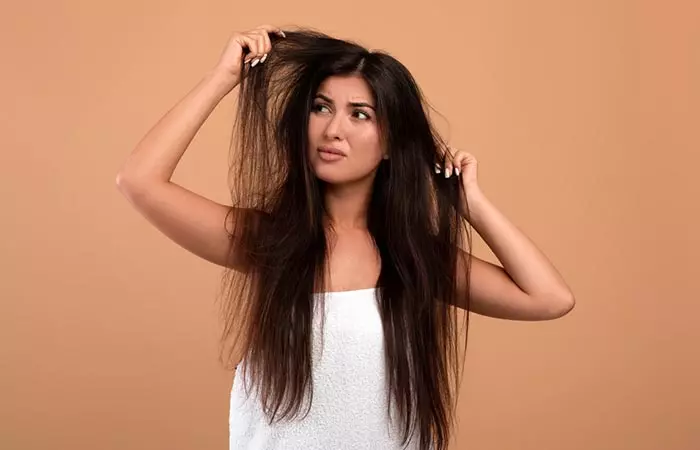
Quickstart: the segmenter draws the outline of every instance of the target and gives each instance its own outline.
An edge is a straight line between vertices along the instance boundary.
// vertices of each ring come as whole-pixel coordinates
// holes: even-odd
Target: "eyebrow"
[[[366,107],[375,110],[375,107],[365,102],[349,102],[348,105],[355,107]],[[319,93],[320,94],[316,94],[315,98],[320,98],[330,103],[334,103],[333,100],[328,97],[324,95]]]

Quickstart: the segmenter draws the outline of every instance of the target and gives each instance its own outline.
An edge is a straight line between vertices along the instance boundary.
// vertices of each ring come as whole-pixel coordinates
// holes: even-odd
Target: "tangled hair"
[[[336,39],[313,30],[287,31],[284,39],[271,34],[272,48],[265,63],[252,69],[243,66],[230,157],[231,212],[254,211],[233,221],[231,255],[235,251],[249,262],[247,271],[227,268],[222,280],[224,329],[221,344],[232,338],[233,345],[225,358],[233,363],[237,349],[244,352],[244,370],[251,370],[270,424],[280,410],[280,419],[298,414],[305,393],[313,396],[312,339],[315,286],[324,286],[329,247],[324,222],[324,182],[316,177],[308,157],[308,123],[314,95],[325,78],[336,75],[359,75],[367,82],[374,96],[379,129],[391,157],[378,165],[367,214],[368,231],[382,260],[377,286],[378,304],[383,326],[389,417],[393,400],[400,416],[404,445],[418,428],[420,449],[445,449],[450,439],[461,378],[459,344],[462,335],[466,352],[469,298],[455,302],[457,260],[471,250],[471,228],[459,207],[461,184],[434,172],[435,164],[442,164],[447,146],[429,121],[423,96],[407,68],[387,53],[370,51],[353,42]],[[458,315],[464,316],[464,330],[458,330]],[[460,253],[458,245],[466,244],[466,251]],[[469,276],[469,260],[463,262]]]

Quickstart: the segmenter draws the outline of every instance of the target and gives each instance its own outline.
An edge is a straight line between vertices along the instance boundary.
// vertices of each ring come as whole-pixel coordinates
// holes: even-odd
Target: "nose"
[[[343,118],[341,114],[334,114],[328,122],[325,128],[324,137],[328,139],[342,139]]]

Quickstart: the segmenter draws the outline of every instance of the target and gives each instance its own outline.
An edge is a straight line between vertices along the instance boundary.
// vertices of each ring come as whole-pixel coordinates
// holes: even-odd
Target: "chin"
[[[372,174],[359,174],[353,173],[354,174],[343,173],[330,173],[335,171],[333,171],[321,169],[323,170],[315,170],[315,174],[318,179],[330,185],[348,185],[358,183],[363,183],[369,179]]]
[[[336,184],[341,183],[347,181],[337,175],[328,173],[324,170],[315,170],[314,172],[316,177],[320,180],[329,184]]]

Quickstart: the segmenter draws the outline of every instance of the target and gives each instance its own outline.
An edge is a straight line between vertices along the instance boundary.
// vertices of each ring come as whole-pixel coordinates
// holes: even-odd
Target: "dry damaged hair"
[[[243,66],[229,164],[232,207],[231,254],[243,255],[248,270],[226,268],[222,278],[221,305],[223,324],[221,360],[231,363],[244,352],[244,373],[249,370],[269,421],[296,417],[306,394],[310,408],[313,391],[312,367],[313,315],[315,301],[324,302],[324,296],[314,299],[315,286],[325,286],[329,247],[324,226],[324,182],[316,177],[308,157],[308,122],[315,93],[325,78],[332,76],[359,75],[367,82],[374,96],[379,130],[390,156],[378,165],[367,214],[368,231],[381,258],[381,269],[376,288],[384,338],[388,415],[393,401],[400,416],[404,445],[417,432],[421,450],[446,448],[455,422],[455,407],[462,376],[459,347],[461,336],[466,350],[470,299],[455,300],[457,259],[469,254],[472,239],[467,214],[459,209],[461,183],[434,173],[449,149],[429,120],[426,102],[414,78],[403,64],[383,51],[371,51],[353,42],[334,38],[313,30],[286,31],[286,39],[270,35],[273,45],[265,63],[254,68]],[[463,330],[458,328],[458,316],[463,316]],[[469,280],[469,259],[464,262]],[[467,245],[461,254],[458,245]]]

